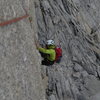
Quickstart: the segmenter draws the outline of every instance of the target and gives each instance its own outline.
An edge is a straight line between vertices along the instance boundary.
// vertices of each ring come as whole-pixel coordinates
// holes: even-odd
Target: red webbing
[[[24,15],[24,16],[16,18],[6,21],[0,23],[0,26],[3,26],[14,23],[15,22],[16,22],[28,17],[30,15]]]

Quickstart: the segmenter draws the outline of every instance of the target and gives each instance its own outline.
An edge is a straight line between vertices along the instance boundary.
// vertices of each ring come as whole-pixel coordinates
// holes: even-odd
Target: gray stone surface
[[[100,0],[0,0],[0,22],[12,19],[26,14],[26,10],[30,16],[31,22],[27,18],[12,24],[7,25],[2,27],[0,25],[0,100],[45,100],[45,93],[47,100],[100,100],[100,42]],[[54,39],[57,46],[60,44],[63,50],[63,56],[60,64],[55,63],[54,65],[49,67],[40,65],[41,58],[35,46],[34,39],[38,38],[41,45],[43,45],[47,39]]]
[[[50,100],[91,100],[90,98],[97,96],[100,100],[98,93],[100,93],[100,88],[99,90],[100,84],[100,70],[99,72],[100,66],[100,28],[99,30],[100,24],[99,26],[100,20],[100,1],[98,0],[36,0],[35,5],[36,16],[37,24],[37,30],[39,38],[40,44],[44,44],[45,40],[50,39],[54,39],[57,46],[60,43],[62,47],[63,51],[63,56],[62,60],[60,64],[54,64],[53,66],[49,67],[46,68],[48,78],[47,99]],[[97,100],[99,99],[94,99]]]
[[[45,92],[43,86],[41,75],[41,70],[39,56],[34,43],[35,30],[32,29],[29,21],[27,17],[26,19],[24,19],[15,23],[14,23],[0,27],[0,100],[45,100]],[[25,9],[29,7],[28,2],[28,0],[23,0],[23,2],[22,4],[22,0],[0,0],[0,22],[6,21],[17,17],[23,16],[27,13],[25,13]],[[30,3],[33,7],[34,8],[34,3],[32,0]],[[35,15],[34,9],[32,13]],[[29,9],[27,9],[28,11],[29,13]]]
[[[91,99],[88,100],[99,100],[100,98],[100,93],[97,94],[89,98]]]

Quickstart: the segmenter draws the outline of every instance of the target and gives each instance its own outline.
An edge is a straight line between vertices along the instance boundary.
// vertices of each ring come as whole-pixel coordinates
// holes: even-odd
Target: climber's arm
[[[37,49],[39,50],[39,51],[46,54],[51,54],[51,50],[48,50],[44,48],[41,47]]]
[[[51,54],[51,50],[49,50],[40,46],[40,45],[37,41],[36,43],[35,41],[36,47],[41,53],[50,54]]]

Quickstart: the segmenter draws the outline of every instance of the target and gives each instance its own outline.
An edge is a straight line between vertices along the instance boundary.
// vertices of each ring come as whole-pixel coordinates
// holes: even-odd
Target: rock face
[[[47,100],[99,100],[100,98],[99,94],[100,92],[100,28],[99,30],[100,24],[100,10],[99,12],[100,6],[100,1],[98,0],[47,0],[36,0],[35,3],[36,18],[37,22],[38,29],[37,29],[40,42],[42,45],[48,39],[54,39],[57,45],[60,43],[62,47],[63,51],[63,56],[62,60],[60,64],[55,64],[51,67],[47,67],[41,66],[47,71],[45,72],[48,77],[48,87],[46,92],[47,94]]]
[[[23,19],[15,23],[9,24],[4,26],[0,26],[0,100],[45,100],[44,97],[45,97],[45,93],[42,83],[40,61],[39,59],[40,57],[37,52],[35,47],[34,40],[35,32],[35,28],[34,31],[31,25],[27,17],[26,19]],[[30,2],[27,0],[0,0],[0,23],[6,21],[26,15],[25,9],[28,11],[26,12],[30,12],[28,7],[30,6],[27,4],[32,4],[35,2],[31,1]],[[34,9],[34,4],[32,8],[31,8],[33,15],[35,14]]]
[[[100,0],[0,0],[0,23],[15,18],[26,15],[26,11],[29,14],[30,18],[26,18],[14,23],[3,26],[0,26],[0,100],[100,100],[100,28]],[[34,40],[37,36],[41,45],[43,45],[47,39],[54,39],[56,45],[60,44],[63,50],[63,55],[62,60],[60,64],[56,63],[52,66],[49,67],[41,65],[41,57],[36,49]]]

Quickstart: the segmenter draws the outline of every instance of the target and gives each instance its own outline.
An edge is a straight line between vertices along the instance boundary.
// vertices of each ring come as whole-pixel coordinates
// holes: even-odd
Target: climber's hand
[[[36,38],[35,40],[35,44],[37,49],[41,47],[38,40]]]
[[[35,43],[37,50],[40,46],[41,45],[37,42],[35,42]]]

